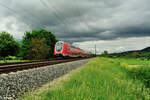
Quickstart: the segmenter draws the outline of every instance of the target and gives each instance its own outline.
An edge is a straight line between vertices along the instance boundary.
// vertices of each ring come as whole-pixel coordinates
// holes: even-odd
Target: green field
[[[46,86],[48,87],[43,87],[38,91],[30,93],[24,97],[24,100],[150,100],[150,92],[149,88],[150,76],[150,66],[149,68],[150,61],[144,61],[133,59],[120,59],[100,58],[96,58],[91,61],[82,67],[71,73],[64,80],[56,82],[58,84],[53,84]]]
[[[133,59],[129,59],[117,58],[112,59],[116,62],[122,62],[126,63],[130,65],[150,65],[150,61],[149,60],[145,60],[135,59],[131,58]]]

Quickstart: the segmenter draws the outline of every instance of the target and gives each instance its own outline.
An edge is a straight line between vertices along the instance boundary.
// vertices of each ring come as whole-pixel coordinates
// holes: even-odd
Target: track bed
[[[19,63],[15,63],[5,64],[0,65],[0,74],[5,73],[15,72],[19,71],[24,70],[35,68],[42,67],[49,65],[53,65],[62,63],[74,61],[79,60],[86,59],[84,58],[78,58],[74,59],[70,59],[60,60],[46,61],[32,62],[26,62],[22,63],[24,62]]]

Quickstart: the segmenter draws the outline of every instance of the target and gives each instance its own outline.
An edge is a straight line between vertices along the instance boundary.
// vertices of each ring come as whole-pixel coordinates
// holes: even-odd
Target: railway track
[[[48,61],[34,62],[28,62],[22,63],[24,62],[20,63],[6,64],[1,64],[0,67],[0,74],[14,72],[25,70],[26,70],[34,68],[43,67],[49,65],[53,65],[62,63],[74,61],[78,60],[82,60],[84,58],[79,58],[77,59],[72,59],[58,60]]]

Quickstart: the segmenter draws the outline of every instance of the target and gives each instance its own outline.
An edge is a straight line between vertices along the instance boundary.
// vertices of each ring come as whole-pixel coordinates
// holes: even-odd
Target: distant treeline
[[[0,60],[7,59],[7,60],[12,59],[14,60],[23,59],[35,60],[48,59],[52,57],[53,57],[54,47],[55,43],[58,41],[53,33],[47,30],[43,29],[39,30],[34,30],[30,32],[25,32],[25,33],[21,42],[20,44],[16,39],[15,41],[14,37],[7,32],[1,32],[0,35]]]
[[[105,51],[99,56],[104,57],[117,58],[135,58],[146,59],[150,59],[150,51],[147,50],[147,47],[146,49],[134,51],[131,51],[119,53],[110,53],[110,54],[106,51]]]

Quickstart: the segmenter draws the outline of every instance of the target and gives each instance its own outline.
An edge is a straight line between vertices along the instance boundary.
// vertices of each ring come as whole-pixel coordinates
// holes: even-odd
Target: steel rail
[[[6,74],[11,72],[15,72],[19,71],[26,70],[34,68],[43,67],[49,65],[53,65],[63,63],[74,61],[78,60],[82,60],[83,58],[82,59],[80,58],[76,59],[59,60],[48,61],[36,62],[28,63],[16,64],[4,65],[0,66],[0,74],[6,73]]]

